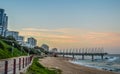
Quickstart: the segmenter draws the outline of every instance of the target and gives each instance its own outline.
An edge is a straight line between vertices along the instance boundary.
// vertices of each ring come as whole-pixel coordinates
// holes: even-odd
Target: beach
[[[68,62],[68,60],[72,59],[70,58],[56,57],[46,57],[42,59],[41,58],[39,62],[44,66],[50,68],[56,68],[61,70],[62,72],[62,74],[117,74],[119,73],[115,73],[108,71],[101,70],[93,68],[83,66],[75,64]]]

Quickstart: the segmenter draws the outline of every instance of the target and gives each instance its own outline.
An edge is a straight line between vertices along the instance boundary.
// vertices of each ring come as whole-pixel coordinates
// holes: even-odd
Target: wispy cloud
[[[102,45],[100,44],[107,46],[120,46],[119,41],[120,43],[120,39],[119,36],[120,38],[120,33],[104,32],[89,32],[88,34],[84,35],[84,37],[85,39],[93,44]]]
[[[120,46],[119,41],[120,43],[120,33],[110,32],[94,32],[85,30],[81,30],[76,28],[75,29],[73,28],[69,28],[53,29],[46,29],[30,28],[25,28],[19,31],[21,35],[28,37],[31,36],[35,37],[38,41],[38,43],[39,45],[43,43],[47,43],[51,46],[60,47],[74,47],[89,46],[87,47],[92,46]]]

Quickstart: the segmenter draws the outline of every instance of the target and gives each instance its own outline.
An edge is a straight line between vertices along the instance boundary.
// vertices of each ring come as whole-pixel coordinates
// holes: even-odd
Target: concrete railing
[[[33,56],[23,56],[21,57],[12,58],[8,59],[0,60],[0,74],[20,74],[20,72],[22,72],[29,67],[32,62]]]

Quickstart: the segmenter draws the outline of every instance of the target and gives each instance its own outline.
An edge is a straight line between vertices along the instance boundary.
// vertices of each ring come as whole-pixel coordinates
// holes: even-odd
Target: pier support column
[[[84,55],[82,55],[82,60],[84,60]]]
[[[103,60],[103,55],[101,55],[101,59]]]
[[[73,55],[73,60],[74,58],[74,53]]]
[[[64,58],[64,53],[63,56]]]
[[[92,61],[94,61],[94,55],[92,55]]]

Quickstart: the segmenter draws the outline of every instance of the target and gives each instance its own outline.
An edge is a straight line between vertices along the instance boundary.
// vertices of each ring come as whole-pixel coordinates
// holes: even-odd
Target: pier
[[[82,56],[82,58],[80,59],[84,60],[85,58],[85,56],[91,56],[92,61],[94,61],[94,57],[96,56],[100,56],[102,61],[104,59],[104,55],[107,55],[107,53],[105,53],[103,48],[81,48],[79,49],[59,49],[55,51],[52,51],[49,53],[56,54],[57,56],[62,55],[64,57],[67,55],[71,55],[73,59],[74,58],[76,57],[74,56]]]

